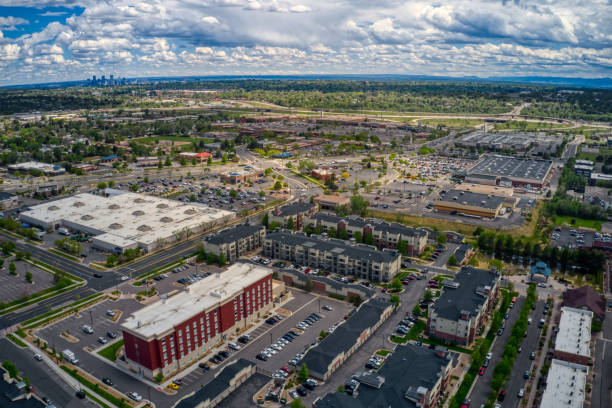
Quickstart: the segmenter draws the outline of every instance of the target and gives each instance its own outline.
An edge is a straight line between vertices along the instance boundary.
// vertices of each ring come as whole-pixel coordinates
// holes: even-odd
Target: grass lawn
[[[99,355],[112,361],[115,362],[117,357],[117,353],[120,348],[124,345],[124,340],[122,339],[106,347],[99,351],[98,352]]]
[[[570,125],[566,123],[558,123],[536,122],[514,121],[508,121],[504,123],[495,124],[495,130],[501,130],[516,129],[530,131],[542,129],[565,128],[570,127]]]
[[[405,336],[391,336],[391,341],[400,344],[404,344],[410,340],[417,340],[418,336],[424,331],[426,327],[426,323],[422,320],[417,320],[417,321]]]
[[[380,349],[382,350],[377,350],[376,353],[378,355],[385,357],[392,352],[390,350]]]
[[[566,224],[570,225],[572,227],[580,227],[591,228],[600,231],[601,229],[601,224],[606,221],[599,220],[595,220],[583,219],[575,217],[567,216],[555,216],[555,224],[560,226]]]
[[[438,125],[449,128],[457,128],[461,129],[466,128],[472,128],[478,125],[482,125],[484,122],[483,120],[473,119],[418,119],[421,124],[432,127],[437,127]]]
[[[425,217],[393,213],[385,211],[369,210],[370,216],[373,218],[380,218],[392,222],[398,222],[402,224],[420,227],[436,228],[440,231],[454,231],[468,236],[472,235],[476,228],[476,226],[439,219]]]

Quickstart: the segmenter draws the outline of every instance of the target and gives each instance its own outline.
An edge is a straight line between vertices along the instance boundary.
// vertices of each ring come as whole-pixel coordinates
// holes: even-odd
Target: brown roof
[[[570,289],[564,292],[563,297],[563,306],[567,306],[580,309],[585,307],[590,310],[602,320],[605,318],[606,303],[604,297],[602,296],[589,286],[584,286],[576,289]]]
[[[347,202],[350,202],[350,198],[344,196],[336,195],[319,195],[314,198],[315,201],[322,201],[326,202],[339,204],[343,204]]]

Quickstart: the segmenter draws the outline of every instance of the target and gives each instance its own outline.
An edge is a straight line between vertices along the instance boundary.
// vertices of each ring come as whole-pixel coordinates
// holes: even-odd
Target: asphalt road
[[[522,352],[517,354],[510,379],[506,384],[504,388],[507,392],[505,400],[501,403],[503,407],[517,407],[520,401],[517,396],[519,389],[525,387],[526,380],[522,377],[525,370],[531,370],[531,366],[534,361],[529,359],[530,352],[537,350],[538,342],[541,331],[537,324],[540,318],[543,317],[544,301],[538,301],[536,304],[536,310],[531,312],[533,322],[529,325],[527,330],[528,334],[523,340],[521,344]],[[470,395],[471,401],[471,406],[478,407],[486,403],[491,391],[491,382],[495,365],[500,361],[506,343],[510,336],[514,324],[518,318],[520,311],[525,299],[524,297],[519,297],[516,304],[513,309],[509,309],[510,317],[506,323],[506,327],[502,335],[497,337],[491,351],[493,355],[490,363],[483,376],[478,377]]]
[[[608,408],[612,406],[611,396],[612,388],[612,364],[608,363],[612,360],[612,312],[608,311],[602,325],[602,338],[598,338],[595,343],[594,364],[594,369],[595,375],[592,386],[592,391],[591,406],[594,408]]]
[[[41,397],[48,397],[55,403],[57,407],[68,408],[76,408],[95,407],[96,405],[86,400],[80,400],[75,397],[75,390],[60,379],[56,375],[44,362],[40,362],[33,359],[33,354],[30,350],[17,347],[13,343],[3,337],[0,341],[0,359],[3,361],[7,360],[13,362],[20,371],[20,375],[28,377],[35,393]]]

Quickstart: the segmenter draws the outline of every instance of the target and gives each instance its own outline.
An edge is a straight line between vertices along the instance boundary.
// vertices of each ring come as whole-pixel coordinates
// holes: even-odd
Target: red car
[[[481,376],[484,375],[485,371],[485,367],[483,366],[482,366],[479,371],[479,375]]]
[[[409,280],[405,280],[403,281],[402,282],[403,285],[408,285],[409,284]]]

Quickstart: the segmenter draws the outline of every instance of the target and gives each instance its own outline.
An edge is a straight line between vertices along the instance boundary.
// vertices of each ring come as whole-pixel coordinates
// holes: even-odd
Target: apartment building
[[[492,310],[494,301],[499,289],[501,274],[493,268],[489,270],[478,269],[471,266],[464,266],[456,276],[454,280],[443,280],[443,287],[441,295],[430,308],[427,326],[429,335],[437,337],[447,341],[465,345],[469,345],[474,341],[479,328],[485,323],[486,317]]]
[[[269,214],[269,224],[275,223],[279,223],[282,228],[287,228],[299,230],[303,228],[305,219],[316,211],[316,207],[314,204],[307,202],[302,202],[298,201],[276,209]]]
[[[401,265],[401,255],[396,250],[390,249],[378,250],[373,246],[313,235],[309,237],[302,233],[283,230],[267,234],[264,243],[264,254],[271,258],[282,259],[305,266],[343,275],[352,275],[358,278],[367,280],[389,282],[399,272]]]
[[[428,235],[426,231],[396,223],[389,223],[379,219],[364,219],[354,215],[343,218],[332,214],[322,213],[316,213],[309,217],[306,223],[315,227],[321,227],[323,232],[328,232],[332,229],[336,230],[339,234],[346,230],[348,238],[354,237],[357,232],[364,238],[371,233],[373,244],[380,248],[398,248],[398,244],[402,241],[406,244],[406,256],[418,256],[424,249],[427,244]]]
[[[206,253],[212,253],[218,256],[224,254],[226,261],[233,262],[241,256],[262,246],[265,236],[265,227],[258,225],[241,224],[221,231],[211,236],[206,237],[203,242],[204,249]]]
[[[166,377],[194,363],[214,347],[224,340],[227,334],[234,333],[237,326],[245,326],[262,316],[273,306],[272,269],[245,263],[233,264],[227,271],[209,276],[191,285],[184,291],[146,306],[130,315],[122,325],[125,363],[129,369],[151,379],[160,373]]]

